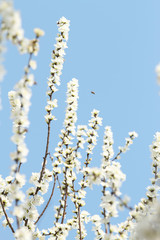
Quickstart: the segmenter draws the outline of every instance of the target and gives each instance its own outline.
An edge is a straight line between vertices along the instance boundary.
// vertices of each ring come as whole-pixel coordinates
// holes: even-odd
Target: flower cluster
[[[26,44],[26,42],[28,46],[28,40],[26,39],[24,39],[24,31],[21,25],[21,17],[19,12],[14,9],[12,1],[8,1],[2,0],[0,4],[0,14],[2,19],[1,20],[1,33],[3,37],[6,36],[6,38],[19,47],[21,41],[21,47],[23,44],[22,52],[25,51],[23,52],[27,51]]]
[[[158,131],[155,135],[155,139],[150,147],[151,152],[152,162],[153,173],[154,177],[151,180],[151,185],[147,187],[146,196],[146,198],[142,198],[138,204],[134,206],[134,208],[130,213],[130,217],[128,217],[124,223],[119,224],[118,232],[123,239],[128,239],[129,233],[129,232],[133,232],[132,233],[131,239],[154,239],[158,239],[160,235],[156,235],[159,234],[156,230],[156,222],[157,222],[156,218],[157,218],[159,213],[155,214],[155,210],[157,207],[157,212],[159,208],[159,203],[157,203],[157,198],[159,195],[159,178],[160,174],[159,171],[159,167],[160,145],[160,134]],[[153,238],[148,233],[148,231],[152,234]],[[151,224],[148,223],[152,221],[156,221]]]
[[[86,141],[85,141],[84,137],[88,136],[87,135],[87,130],[88,130],[86,125],[79,125],[78,124],[77,129],[76,135],[78,142],[77,144],[78,148],[84,149],[84,145]]]
[[[11,114],[11,118],[13,121],[13,132],[14,134],[11,139],[17,146],[17,148],[15,152],[11,153],[11,157],[13,161],[15,161],[16,164],[12,166],[12,172],[16,172],[20,170],[16,167],[19,165],[19,167],[22,163],[26,162],[26,157],[28,153],[28,150],[25,143],[25,136],[29,126],[28,114],[31,103],[30,104],[31,92],[31,88],[35,83],[33,74],[29,74],[29,71],[32,67],[32,69],[36,69],[36,62],[31,58],[32,54],[36,54],[38,50],[37,46],[38,42],[38,37],[42,36],[43,34],[42,30],[38,29],[36,29],[35,34],[36,34],[36,38],[32,44],[30,46],[29,55],[30,53],[28,65],[25,68],[25,70],[23,78],[15,85],[14,90],[9,92],[8,95],[10,102],[11,107],[12,109]]]
[[[66,114],[64,124],[66,131],[67,131],[73,135],[75,135],[75,124],[77,120],[77,113],[78,101],[78,80],[74,78],[69,82],[67,86],[67,104]]]
[[[77,120],[77,109],[78,101],[77,103],[78,97],[78,80],[74,78],[68,83],[67,98],[66,102],[67,102],[66,114],[65,116],[64,125],[65,129],[62,129],[61,132],[60,136],[61,140],[58,144],[58,146],[55,150],[54,156],[58,159],[52,164],[53,166],[53,174],[62,172],[59,166],[62,164],[62,156],[65,160],[65,164],[64,162],[65,167],[70,168],[74,168],[78,164],[78,160],[76,159],[76,155],[77,155],[73,149],[73,148],[67,146],[73,144],[72,143],[73,137],[75,134],[75,124]],[[66,148],[63,148],[63,146],[66,146]],[[69,174],[68,178],[71,175]]]
[[[157,176],[158,167],[159,169],[160,167],[160,132],[157,132],[155,135],[155,139],[150,147],[151,151],[151,157],[153,161],[152,168],[153,166],[153,172],[155,175],[155,179],[156,179],[160,176]]]
[[[109,126],[105,127],[105,130],[103,144],[102,149],[103,151],[102,156],[103,154],[102,165],[104,165],[104,167],[106,166],[106,162],[111,158],[112,158],[114,154],[113,145],[114,141],[113,140],[113,135],[111,129],[111,128],[112,127]]]
[[[99,125],[102,125],[102,119],[103,118],[99,117],[99,111],[95,109],[92,112],[91,117],[92,117],[90,121],[89,119],[89,125],[91,128],[92,129],[88,129],[87,134],[87,138],[88,146],[86,152],[89,154],[93,154],[93,150],[95,146],[97,143],[97,136],[98,138],[97,130],[99,129]]]
[[[125,153],[128,149],[129,151],[129,147],[132,143],[133,145],[133,141],[137,136],[138,138],[138,134],[134,131],[133,132],[129,132],[129,137],[125,139],[126,141],[125,146],[121,147],[119,147],[120,153],[122,152]],[[119,159],[119,154],[118,157]]]
[[[132,232],[131,239],[138,240],[158,240],[160,236],[160,230],[159,226],[160,222],[160,206],[159,202],[155,202],[148,210],[147,212],[147,216],[145,215],[141,218],[139,222],[136,226]]]
[[[39,45],[38,41],[39,37],[43,36],[44,32],[40,29],[36,28],[34,31],[36,38],[32,40],[30,40],[24,37],[24,31],[22,27],[21,18],[20,13],[14,9],[13,2],[9,0],[1,0],[0,5],[1,26],[0,31],[0,40],[1,44],[0,51],[1,56],[0,57],[0,68],[1,72],[0,81],[2,81],[5,73],[5,70],[2,64],[3,60],[2,55],[4,53],[5,49],[5,43],[6,39],[10,41],[15,45],[16,45],[20,53],[25,54],[23,53],[27,53],[37,55],[37,54],[39,50]],[[31,60],[30,63],[30,67],[36,68],[35,64]],[[29,68],[26,68],[26,74],[28,69]]]
[[[19,39],[19,40],[23,38],[23,30],[21,27],[21,20],[19,12],[14,10],[12,2],[10,1],[1,0],[0,5],[1,26],[0,29],[0,45],[1,43],[0,50],[0,71],[1,73],[0,78],[0,82],[2,81],[6,72],[6,71],[3,65],[3,54],[6,50],[5,46],[6,38],[10,40],[14,43]],[[2,105],[0,103],[0,105],[2,109]]]
[[[76,167],[79,166],[79,162],[77,158],[78,154],[75,150],[74,152],[74,148],[69,145],[73,144],[72,140],[75,135],[75,124],[77,120],[77,113],[78,87],[78,81],[77,79],[73,79],[68,83],[67,88],[67,104],[66,113],[65,117],[64,124],[65,129],[61,130],[61,136],[60,134],[61,142],[58,143],[58,147],[54,150],[56,150],[54,156],[56,156],[58,160],[53,163],[53,174],[57,173],[57,174],[61,172],[61,169],[58,173],[57,170],[57,166],[60,170],[59,165],[63,164],[64,166],[62,170],[64,177],[61,188],[61,197],[60,206],[55,208],[56,212],[55,216],[56,220],[55,225],[62,216],[62,222],[63,222],[67,199],[69,189],[73,190],[73,182],[77,179],[75,171],[74,173],[74,168],[78,168]],[[69,196],[75,198],[75,194],[70,193]],[[64,159],[63,161],[61,160]]]
[[[93,228],[95,232],[96,239],[120,239],[120,231],[118,227],[111,224],[111,218],[118,216],[118,210],[124,207],[132,211],[132,208],[128,206],[129,197],[125,196],[122,199],[121,195],[120,188],[122,184],[125,179],[125,174],[122,173],[120,163],[115,161],[117,157],[113,158],[114,154],[113,145],[114,141],[113,140],[113,135],[111,129],[108,125],[105,129],[104,138],[104,142],[102,148],[103,152],[102,153],[103,158],[102,159],[102,163],[100,168],[93,168],[87,167],[83,169],[84,175],[84,180],[87,180],[80,183],[83,188],[87,186],[92,187],[93,184],[100,185],[102,186],[102,196],[100,205],[102,209],[101,213],[103,217],[98,216],[100,215],[95,215],[92,217],[92,221],[95,226]],[[134,132],[129,132],[130,138],[125,140],[128,146],[131,141],[128,140],[130,139],[132,140],[138,135]],[[106,226],[104,231],[102,227],[103,223]],[[125,236],[125,233],[122,235]]]
[[[95,235],[95,239],[105,239],[105,233],[102,229],[102,218],[98,215],[93,215],[91,219],[93,224],[95,225],[92,227],[93,232],[94,230]]]
[[[13,120],[13,132],[14,134],[11,139],[17,145],[17,149],[15,152],[11,153],[11,157],[13,161],[15,161],[16,165],[12,166],[12,171],[15,172],[17,171],[17,164],[18,164],[26,162],[26,157],[28,153],[28,150],[24,141],[25,139],[26,132],[28,131],[29,124],[28,115],[30,104],[31,93],[30,86],[34,85],[34,80],[29,76],[24,78],[23,78],[16,84],[15,89],[14,91],[10,91],[8,95],[12,109],[11,113],[11,117]]]
[[[102,177],[101,181],[102,189],[102,193],[103,195],[101,199],[101,203],[100,205],[103,209],[102,213],[103,217],[103,220],[101,220],[105,225],[105,233],[110,233],[110,239],[115,238],[116,228],[113,232],[113,229],[112,231],[113,225],[109,224],[111,220],[109,220],[113,217],[117,217],[118,215],[118,208],[120,205],[123,206],[126,204],[127,207],[127,203],[124,203],[124,200],[119,196],[121,195],[120,188],[123,181],[125,181],[125,176],[122,172],[120,163],[111,160],[114,154],[113,145],[113,135],[110,127],[106,127],[105,130],[104,139],[104,143],[102,149],[103,150],[102,157],[103,155],[101,167]]]
[[[52,94],[58,90],[57,87],[58,86],[60,85],[60,76],[62,73],[63,66],[65,53],[65,49],[67,48],[67,44],[69,29],[70,21],[68,20],[64,17],[63,17],[57,22],[59,33],[56,39],[57,43],[53,46],[55,46],[55,50],[53,50],[52,57],[50,67],[50,76],[48,79],[48,84],[49,90],[48,88],[47,94],[49,98],[47,101],[47,105],[45,109],[46,109],[47,113],[45,117],[45,119],[47,123],[47,125],[50,121],[55,120],[55,116],[53,114],[52,116],[51,110],[56,107],[57,107],[57,99],[52,100]]]
[[[12,1],[7,0],[1,0],[0,7],[1,23],[1,38],[2,40],[6,38],[9,40],[19,48],[20,53],[29,53],[30,51],[33,52],[37,53],[38,48],[38,44],[36,48],[35,47],[35,42],[34,44],[35,38],[34,40],[30,40],[24,37],[24,31],[22,27],[21,18],[19,11],[16,11],[14,8]],[[41,30],[37,28],[34,31],[36,35],[36,38],[40,38],[39,37],[44,35],[44,32]],[[36,51],[31,50],[32,46],[34,46],[35,50]]]

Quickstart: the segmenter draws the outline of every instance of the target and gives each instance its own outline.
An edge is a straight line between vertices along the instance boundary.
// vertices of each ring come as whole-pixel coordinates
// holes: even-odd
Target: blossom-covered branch
[[[34,28],[35,38],[31,40],[26,39],[22,28],[20,14],[15,10],[11,1],[1,0],[0,5],[1,24],[0,43],[1,44],[0,53],[4,51],[3,41],[7,39],[17,46],[20,52],[29,54],[28,62],[24,70],[24,75],[21,80],[16,83],[14,90],[9,92],[8,95],[11,107],[11,118],[13,122],[13,135],[11,139],[16,146],[15,151],[10,154],[11,158],[13,162],[10,175],[3,179],[0,174],[0,215],[3,219],[2,223],[4,227],[9,227],[15,239],[20,240],[33,240],[40,239],[59,240],[66,239],[71,230],[76,231],[76,239],[82,240],[88,238],[88,234],[86,225],[92,222],[96,240],[112,240],[139,239],[156,240],[160,238],[160,232],[158,228],[160,220],[160,209],[158,199],[159,194],[160,164],[160,132],[155,133],[155,138],[151,146],[152,167],[153,177],[151,180],[151,185],[147,187],[146,197],[142,198],[138,204],[132,207],[129,204],[130,197],[121,193],[121,187],[127,176],[122,172],[120,160],[124,152],[126,153],[133,141],[138,135],[135,131],[129,132],[129,136],[125,140],[125,145],[119,147],[119,152],[115,155],[113,134],[110,126],[104,127],[104,133],[102,149],[102,157],[101,162],[97,160],[97,166],[92,165],[94,157],[94,150],[98,142],[98,131],[100,126],[102,126],[102,119],[97,109],[93,109],[88,125],[77,125],[78,113],[78,92],[79,82],[75,77],[67,83],[67,87],[66,112],[63,127],[60,131],[60,139],[54,150],[50,143],[50,137],[52,124],[56,117],[53,110],[58,106],[58,101],[55,97],[61,82],[60,77],[62,73],[65,51],[67,45],[70,21],[63,17],[57,22],[59,32],[56,39],[55,48],[52,53],[52,57],[50,67],[50,75],[48,79],[47,100],[45,119],[47,126],[47,133],[46,144],[40,172],[32,172],[29,181],[32,186],[28,186],[25,175],[21,173],[21,165],[27,161],[28,150],[25,140],[29,127],[29,123],[28,115],[31,103],[31,88],[36,82],[30,71],[36,69],[36,63],[32,56],[37,55],[39,48],[39,38],[45,33],[40,29]],[[87,206],[86,199],[88,192],[88,188],[94,188],[94,184],[98,186],[101,192],[99,199],[101,212],[93,215],[86,210]],[[51,201],[53,201],[55,213],[53,217],[53,223],[44,229],[38,227],[39,220],[45,218],[45,214]],[[119,217],[119,212],[124,209],[128,210],[128,216],[125,221],[118,224],[114,223],[114,218]],[[156,71],[159,79],[160,73],[159,66],[157,66]],[[1,79],[4,74],[4,69],[0,66],[2,73]],[[48,158],[52,164],[47,164]],[[23,186],[25,186],[26,192],[24,192]],[[39,214],[39,206],[42,207]]]

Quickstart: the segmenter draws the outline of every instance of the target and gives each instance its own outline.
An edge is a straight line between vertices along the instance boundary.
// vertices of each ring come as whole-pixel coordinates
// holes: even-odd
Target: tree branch
[[[43,180],[42,179],[44,172],[46,164],[48,152],[49,146],[50,132],[50,127],[51,129],[50,125],[51,121],[49,121],[48,125],[47,140],[46,146],[45,155],[43,159],[44,159],[42,167],[40,174],[40,176],[38,181],[39,183]],[[35,196],[37,194],[40,189],[41,188],[37,187],[35,192]]]
[[[12,232],[15,233],[15,232],[10,222],[7,214],[5,210],[3,202],[0,196],[0,201],[4,214],[8,224]]]
[[[37,223],[40,219],[46,210],[52,198],[54,191],[56,183],[57,177],[57,175],[55,175],[54,178],[54,182],[51,194],[49,199],[46,205],[41,213],[37,219],[34,224],[38,224]]]
[[[64,206],[63,213],[62,217],[61,224],[63,224],[66,212],[67,203],[68,189],[68,185],[66,185],[65,193]]]
[[[78,218],[79,230],[80,240],[82,240],[82,236],[81,227],[80,214],[80,206],[78,206]]]

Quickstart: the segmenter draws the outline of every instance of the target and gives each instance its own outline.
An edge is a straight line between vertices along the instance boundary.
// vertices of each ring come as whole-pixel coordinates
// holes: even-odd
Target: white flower
[[[21,218],[24,216],[24,209],[20,206],[15,206],[14,208],[13,215],[18,217]]]
[[[13,198],[19,201],[24,202],[25,196],[25,195],[22,191],[18,190],[16,192],[15,191],[13,195],[12,193],[12,197],[15,197]]]
[[[156,198],[157,194],[158,188],[156,185],[152,185],[152,186],[147,187],[148,192],[147,190],[146,195],[151,198]]]
[[[32,176],[30,178],[30,183],[32,183],[36,185],[37,183],[38,185],[38,182],[40,174],[38,173],[33,173],[32,171]]]
[[[129,132],[129,136],[133,139],[139,136],[138,135],[134,130],[133,132]]]
[[[99,185],[101,183],[102,173],[101,169],[95,167],[93,168],[87,168],[89,167],[83,169],[85,170],[82,171],[85,171],[83,172],[87,174],[87,184],[90,186],[88,187],[92,187],[93,184]]]
[[[34,31],[35,35],[38,37],[44,36],[45,32],[41,29],[39,28],[35,28]]]
[[[37,64],[35,60],[30,60],[29,64],[32,69],[35,70],[37,68]]]
[[[5,179],[6,183],[11,183],[14,178],[12,177],[14,176],[7,176]],[[1,184],[0,183],[0,185],[1,185]]]
[[[56,120],[55,116],[50,113],[48,114],[46,114],[45,119],[46,123],[48,123],[53,120]]]
[[[29,231],[27,227],[23,226],[25,227],[21,227],[19,230],[18,228],[14,234],[15,238],[18,240],[32,240],[32,236],[31,231]]]
[[[16,181],[21,187],[25,185],[25,175],[19,174],[21,173],[16,173],[15,180],[16,178]]]
[[[50,112],[52,109],[57,107],[58,106],[57,103],[57,99],[53,99],[55,100],[47,100],[48,105],[45,107],[46,111]]]

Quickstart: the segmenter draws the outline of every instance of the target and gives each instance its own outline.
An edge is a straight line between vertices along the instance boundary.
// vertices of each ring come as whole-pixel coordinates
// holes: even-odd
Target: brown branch
[[[86,167],[87,168],[89,164],[89,153],[87,153],[87,158],[85,163],[84,163]],[[85,181],[86,175],[83,174],[83,181]],[[83,189],[85,187],[81,188],[83,187],[80,188]]]
[[[122,151],[120,150],[117,154],[111,161],[113,161],[117,160],[120,155],[121,155]]]
[[[113,192],[112,193],[122,204],[125,208],[131,211],[133,211],[134,208],[130,206],[129,206],[125,203],[124,203],[122,198],[119,196],[115,194],[117,193]]]
[[[108,229],[109,233],[111,232],[110,227],[110,226],[111,225],[109,221],[107,224],[108,225]]]
[[[40,176],[38,181],[39,183],[43,180],[42,179],[44,172],[46,164],[48,152],[49,146],[50,132],[50,130],[51,126],[50,128],[51,119],[48,124],[47,140],[46,146],[45,155],[43,159],[44,159],[42,167],[40,174]],[[35,196],[37,194],[40,189],[41,188],[37,187],[35,192]]]
[[[20,172],[20,170],[22,163],[20,161],[18,168],[17,167],[17,172]]]
[[[67,202],[68,188],[66,175],[68,167],[65,167],[64,176],[64,180],[62,184],[63,184],[65,188],[64,189],[65,192],[63,194],[61,186],[59,184],[60,188],[61,196],[61,200],[64,201],[64,207],[61,203],[59,207],[59,208],[57,212],[56,223],[59,221],[59,216],[62,208],[63,206],[63,213],[61,221],[61,224],[63,224],[65,215],[66,214],[65,209],[66,211]],[[63,137],[62,144],[63,146],[64,140],[64,139]],[[66,146],[67,149],[68,147],[68,145],[64,145]],[[67,131],[68,133],[69,136],[69,131]],[[69,154],[67,154],[66,159],[68,155]],[[65,134],[64,135],[65,137]]]
[[[158,173],[157,175],[158,170],[158,166],[157,165],[155,166],[154,167],[155,170],[153,171],[155,180],[158,178]]]
[[[79,209],[78,210],[77,214],[76,212],[78,221],[79,229],[80,240],[82,240],[82,234],[81,227],[80,214],[80,206],[79,205],[77,206],[76,202],[74,202],[75,208],[75,209]],[[75,190],[74,185],[74,181],[72,181],[72,190],[74,194],[74,198],[76,198],[76,196],[75,192],[79,192]]]
[[[58,222],[60,213],[63,206],[62,205],[61,203],[57,212],[57,217],[55,217],[56,221],[55,220],[56,224]],[[61,185],[60,188],[60,190],[62,198],[61,196],[61,200],[64,201],[64,197],[66,196],[62,193]],[[57,179],[58,181],[58,176]]]
[[[10,222],[7,214],[5,210],[3,202],[0,196],[0,201],[3,211],[4,214],[8,224],[12,232],[15,233],[15,232]]]
[[[59,216],[62,208],[63,207],[61,203],[57,212],[57,217],[55,217],[56,219],[56,224],[59,220]],[[64,201],[65,196],[62,192],[62,189],[60,185],[60,190],[62,198],[61,196],[61,200]],[[58,177],[57,178],[58,180]]]
[[[57,217],[55,217],[56,219],[56,223],[57,223],[59,219],[59,215],[62,208],[62,205],[60,205],[58,210],[57,213]],[[63,198],[62,199],[63,201]]]
[[[62,193],[61,185],[57,174],[57,179],[60,191],[61,195]]]
[[[68,185],[66,185],[66,187],[65,192],[66,190],[65,195],[64,206],[63,213],[62,217],[61,224],[63,224],[66,212],[67,203],[68,189]]]
[[[20,228],[20,224],[18,216],[16,216],[17,228],[19,229]],[[15,202],[15,206],[18,206],[18,200],[16,198]]]
[[[80,214],[80,206],[78,206],[78,218],[79,230],[80,240],[82,240],[82,236],[81,227]]]
[[[33,53],[32,51],[29,55],[28,63],[27,66],[28,70],[31,68],[30,63],[31,60],[33,55]],[[28,73],[29,72],[25,70],[25,72],[24,76],[27,77]]]
[[[43,159],[44,159],[42,167],[40,174],[40,176],[38,182],[40,183],[42,179],[46,164],[48,152],[49,145],[50,133],[50,125],[51,121],[49,121],[48,125],[47,140],[46,146],[45,155]],[[37,187],[35,192],[33,196],[34,197],[39,192],[40,188],[38,187]],[[25,219],[25,225],[26,227],[28,223],[28,219]]]
[[[103,212],[102,214],[104,217],[104,221],[106,217],[106,212],[105,208],[103,208]],[[105,192],[106,188],[107,187],[103,186],[103,191],[102,189],[103,196],[105,196]],[[106,235],[108,232],[108,230],[106,224],[104,224],[105,230]],[[105,179],[102,180],[105,182]],[[109,227],[109,224],[108,225]]]
[[[34,224],[38,224],[37,223],[40,219],[46,210],[52,198],[54,191],[56,183],[57,177],[57,175],[55,175],[54,178],[54,182],[51,194],[49,199],[46,205],[41,213],[37,219]]]
[[[19,219],[16,215],[17,228],[19,229],[20,228]]]

